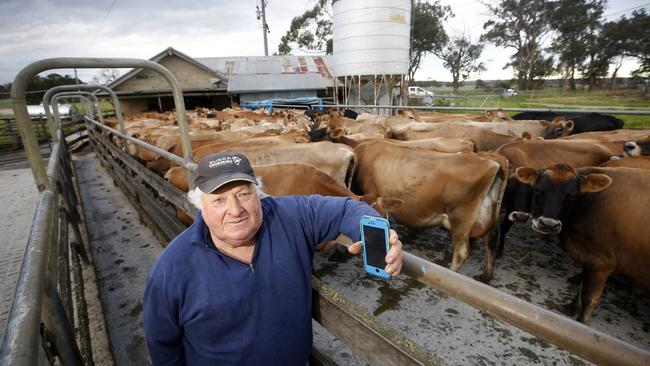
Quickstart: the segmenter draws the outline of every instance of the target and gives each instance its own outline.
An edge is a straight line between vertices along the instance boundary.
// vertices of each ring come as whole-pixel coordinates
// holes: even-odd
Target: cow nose
[[[551,218],[541,217],[539,221],[539,226],[546,231],[551,232],[559,232],[561,229],[562,225],[561,221],[557,220]]]
[[[637,146],[635,142],[625,142],[624,146],[624,150],[629,152],[630,151],[634,150],[636,147]]]
[[[518,211],[514,211],[509,214],[508,218],[510,221],[524,223],[530,218],[530,214],[525,212]]]

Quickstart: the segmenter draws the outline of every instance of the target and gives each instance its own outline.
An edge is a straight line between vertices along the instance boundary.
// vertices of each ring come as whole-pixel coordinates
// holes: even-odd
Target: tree
[[[408,74],[409,80],[414,80],[414,75],[419,67],[422,60],[425,55],[439,49],[448,42],[448,37],[443,28],[442,22],[453,15],[449,6],[443,6],[437,1],[430,3],[422,1],[418,1],[415,6],[413,13],[411,45],[410,58]]]
[[[290,55],[294,49],[299,49],[304,52],[312,52],[329,54],[333,54],[332,25],[332,17],[329,11],[329,0],[318,0],[317,4],[311,9],[300,16],[293,18],[289,30],[281,38],[277,54],[282,55]]]
[[[55,86],[66,85],[83,84],[83,82],[68,75],[62,76],[60,74],[52,73],[45,77],[35,76],[28,84],[26,88],[26,100],[28,104],[40,104],[46,91]]]
[[[332,16],[329,11],[330,7],[330,0],[318,0],[317,4],[300,16],[293,18],[290,28],[281,39],[277,54],[282,55],[288,55],[298,49],[304,52],[311,52],[333,54],[332,25]],[[442,25],[443,20],[452,15],[450,6],[441,6],[438,1],[431,3],[418,0],[413,10],[411,50],[408,75],[411,81],[424,56],[447,42],[447,36]]]
[[[92,78],[93,83],[98,84],[105,85],[109,84],[114,81],[120,76],[120,72],[118,69],[110,68],[105,68],[100,71],[98,75],[97,75]]]
[[[585,68],[591,81],[595,80],[597,65],[602,64],[603,60],[598,58],[598,53],[594,51],[599,44],[598,39],[601,26],[600,21],[605,5],[604,0],[559,0],[551,27],[558,33],[552,44],[553,49],[559,56],[559,63],[558,67],[568,82],[569,90],[575,90],[575,74],[588,57],[589,61]],[[589,87],[593,87],[591,82]]]
[[[620,49],[625,57],[636,59],[639,63],[639,68],[631,73],[640,77],[646,77],[650,76],[650,42],[647,41],[650,39],[650,14],[647,14],[644,9],[633,11],[631,18],[621,17],[616,23],[608,23],[607,27],[608,34],[611,38],[613,44]]]
[[[445,68],[449,69],[452,75],[452,83],[453,91],[456,95],[464,80],[468,79],[471,73],[485,71],[486,69],[484,64],[478,61],[483,49],[484,45],[480,43],[472,44],[470,39],[463,34],[455,36],[442,47],[434,49],[433,53],[442,60]]]
[[[493,4],[484,3],[491,17],[483,26],[488,32],[481,36],[481,41],[489,41],[500,47],[512,48],[516,51],[511,57],[511,61],[504,68],[513,67],[518,81],[519,87],[523,89],[533,89],[540,86],[543,82],[542,78],[550,74],[553,70],[553,59],[545,54],[542,46],[546,38],[551,32],[551,20],[554,13],[554,3],[544,0],[500,0]]]

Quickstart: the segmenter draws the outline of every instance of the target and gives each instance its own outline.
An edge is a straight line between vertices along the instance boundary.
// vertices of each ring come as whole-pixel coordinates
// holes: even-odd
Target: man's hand
[[[398,237],[397,233],[392,229],[390,230],[389,241],[390,249],[385,259],[387,264],[384,270],[392,276],[398,275],[401,271],[402,266],[403,262],[403,255],[402,244]],[[348,251],[352,254],[356,255],[361,254],[363,250],[363,246],[361,241],[360,241],[353,244],[348,247]]]

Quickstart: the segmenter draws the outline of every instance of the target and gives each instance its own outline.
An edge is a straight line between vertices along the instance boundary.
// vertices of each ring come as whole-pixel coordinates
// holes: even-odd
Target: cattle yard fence
[[[166,77],[173,89],[183,148],[183,158],[126,135],[122,123],[119,130],[108,127],[90,116],[85,116],[90,142],[98,158],[133,204],[143,220],[164,243],[185,228],[175,216],[175,206],[193,214],[193,209],[185,194],[145,167],[126,152],[125,145],[127,141],[150,150],[193,172],[196,166],[189,156],[189,140],[182,94],[175,79],[164,67],[149,61],[130,59],[98,59],[66,58],[43,60],[27,66],[17,76],[12,89],[14,111],[40,194],[38,206],[31,231],[6,333],[0,351],[0,365],[32,365],[41,352],[40,341],[49,340],[55,343],[61,359],[70,360],[70,364],[85,363],[84,341],[73,343],[71,334],[66,333],[66,304],[65,300],[66,284],[56,286],[47,273],[68,273],[68,268],[52,255],[65,249],[50,250],[54,238],[58,238],[63,230],[54,233],[56,217],[68,217],[54,212],[62,206],[69,215],[76,245],[67,251],[83,261],[88,245],[76,228],[84,220],[81,213],[69,214],[73,208],[77,210],[78,196],[71,197],[75,184],[64,137],[54,144],[55,149],[46,171],[36,151],[34,131],[28,121],[24,95],[26,82],[37,73],[52,68],[73,68],[132,67],[154,69]],[[422,283],[443,291],[471,305],[597,364],[618,365],[650,365],[650,352],[631,345],[581,324],[405,252],[403,272]],[[349,347],[373,364],[439,364],[438,358],[385,325],[314,278],[314,318]],[[48,331],[41,333],[41,322]],[[329,364],[322,358],[318,358],[321,364]]]

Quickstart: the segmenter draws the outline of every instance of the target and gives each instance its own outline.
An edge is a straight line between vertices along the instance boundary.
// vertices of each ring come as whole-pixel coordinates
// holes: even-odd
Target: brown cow
[[[492,278],[494,263],[494,248],[490,247],[492,242],[489,238],[498,220],[498,216],[508,171],[507,161],[496,153],[466,153],[450,154],[434,152],[399,145],[385,141],[360,144],[355,150],[358,160],[355,176],[355,181],[364,194],[376,192],[378,196],[400,199],[404,203],[400,208],[387,210],[398,221],[412,228],[421,228],[441,225],[451,232],[453,244],[453,259],[450,268],[455,271],[463,264],[469,254],[469,239],[480,237],[485,239],[487,258],[487,264],[480,279],[487,282]]]
[[[360,196],[356,195],[326,174],[310,165],[298,163],[261,165],[254,166],[255,174],[261,179],[263,192],[273,196],[320,194],[326,196],[332,196],[349,197],[355,200],[364,201],[377,210],[379,214],[386,216],[385,208],[395,209],[401,205],[401,201],[394,199],[377,197],[376,193]],[[165,178],[173,185],[186,192],[190,189],[187,184],[187,170],[182,167],[173,167],[165,174]],[[193,221],[190,216],[181,210],[177,210],[179,219],[189,226]]]
[[[401,140],[414,140],[439,137],[462,138],[467,138],[474,142],[475,146],[478,151],[483,151],[494,150],[507,143],[515,141],[520,138],[497,133],[487,129],[476,126],[468,125],[462,125],[454,123],[427,123],[411,122],[405,125],[401,124],[392,126],[391,131],[394,138]]]
[[[349,146],[354,147],[366,142],[381,141],[385,141],[405,146],[409,146],[419,148],[426,150],[448,153],[467,152],[476,152],[474,144],[470,139],[456,138],[449,138],[441,137],[408,141],[389,139],[367,139],[360,141],[355,141],[347,138],[347,136],[343,136],[339,138],[339,142],[344,143]]]
[[[259,165],[285,163],[303,163],[311,165],[326,173],[348,188],[351,178],[351,174],[355,161],[354,151],[346,145],[334,143],[327,141],[313,143],[303,144],[279,144],[256,146],[241,146],[237,144],[231,145],[227,150],[240,152],[248,157],[253,165]],[[215,152],[213,150],[199,148],[192,153],[196,162],[205,156]]]
[[[559,235],[561,247],[575,260],[582,264],[582,281],[581,288],[573,304],[573,312],[578,314],[578,320],[585,323],[590,321],[592,313],[603,292],[606,281],[610,274],[616,271],[624,274],[650,292],[650,236],[647,213],[650,202],[650,192],[645,188],[650,187],[650,170],[623,168],[581,168],[576,170],[565,164],[558,164],[542,170],[526,167],[517,168],[516,176],[521,182],[532,185],[534,189],[531,212],[533,217],[532,228],[542,234]]]
[[[542,169],[557,163],[565,163],[577,167],[596,166],[609,160],[612,156],[619,155],[622,151],[623,142],[610,142],[595,140],[535,140],[517,141],[500,147],[496,152],[502,155],[508,160],[511,171],[521,166],[528,166],[537,169]],[[503,253],[506,236],[514,222],[524,222],[529,219],[530,203],[532,192],[530,186],[521,183],[511,174],[508,180],[502,206],[502,221],[498,240],[495,245],[498,249],[500,257]]]
[[[650,169],[650,156],[630,156],[632,157],[627,157],[619,159],[613,159],[606,162],[600,165],[600,167],[624,167],[642,169]]]
[[[617,129],[619,130],[607,131],[586,132],[564,137],[561,138],[563,139],[575,140],[582,139],[598,140],[615,142],[616,141],[630,141],[642,139],[650,136],[650,129]]]

